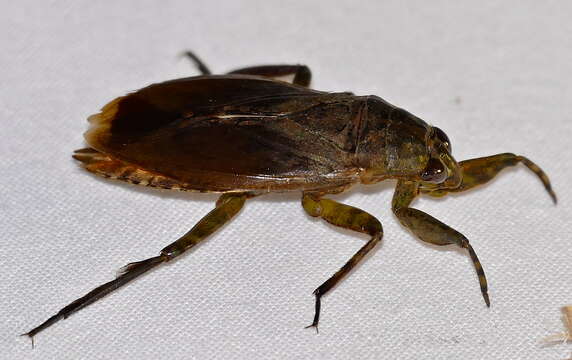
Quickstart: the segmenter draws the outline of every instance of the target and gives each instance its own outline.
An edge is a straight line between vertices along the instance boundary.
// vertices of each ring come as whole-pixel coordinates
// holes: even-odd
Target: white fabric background
[[[570,222],[571,217],[572,53],[570,1],[400,1],[376,2],[326,1],[191,1],[2,1],[0,20],[0,135],[0,231],[3,245],[0,249],[0,357],[7,359],[242,359],[563,359],[571,355],[572,344],[541,347],[541,338],[563,330],[559,308],[572,302]],[[389,208],[394,182],[355,189],[336,198],[379,216],[386,230],[382,245],[324,300],[320,334],[302,327],[310,323],[314,312],[313,290],[333,273],[363,244],[365,237],[336,229],[305,214],[299,204],[299,194],[273,195],[249,201],[238,218],[192,252],[39,334],[33,351],[27,338],[17,337],[97,285],[112,279],[116,270],[128,262],[148,258],[186,231],[214,205],[214,195],[161,192],[100,180],[85,172],[71,158],[72,151],[83,146],[82,133],[88,127],[85,119],[112,98],[154,82],[196,74],[188,62],[176,56],[184,49],[194,49],[216,72],[263,63],[306,63],[313,69],[315,89],[379,95],[445,130],[452,140],[455,156],[460,159],[511,151],[528,156],[549,174],[561,202],[555,207],[537,179],[523,167],[509,170],[485,188],[440,200],[420,199],[415,205],[464,233],[476,248],[489,279],[492,308],[485,308],[471,263],[464,252],[422,244],[396,222]]]

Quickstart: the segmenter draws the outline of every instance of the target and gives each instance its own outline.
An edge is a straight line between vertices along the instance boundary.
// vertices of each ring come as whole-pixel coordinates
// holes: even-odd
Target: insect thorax
[[[370,96],[367,101],[367,106],[360,135],[357,156],[361,167],[365,169],[370,179],[396,178],[417,177],[424,168],[429,158],[427,140],[431,127],[422,120],[402,109],[398,108],[375,96]]]

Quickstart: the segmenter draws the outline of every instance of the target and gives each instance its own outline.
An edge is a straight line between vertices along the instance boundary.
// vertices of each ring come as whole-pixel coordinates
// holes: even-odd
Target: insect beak
[[[447,176],[446,180],[442,184],[442,188],[454,189],[460,187],[462,180],[462,172],[458,164],[454,158],[448,153],[444,153],[441,155],[441,159],[445,166],[447,170]]]

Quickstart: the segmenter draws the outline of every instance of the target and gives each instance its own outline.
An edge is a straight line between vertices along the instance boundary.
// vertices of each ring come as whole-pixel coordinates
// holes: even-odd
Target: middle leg
[[[410,205],[419,192],[418,183],[400,180],[397,185],[392,202],[392,210],[402,224],[410,230],[421,240],[425,242],[440,246],[453,244],[458,246],[467,250],[472,261],[479,280],[482,295],[487,307],[491,307],[488,292],[488,286],[485,274],[480,262],[474,250],[465,236],[459,232],[424,212],[410,207]]]
[[[308,326],[317,328],[319,320],[321,307],[321,298],[349,273],[363,258],[382,238],[383,232],[381,223],[373,216],[363,210],[339,203],[329,199],[322,199],[321,195],[304,193],[302,200],[302,205],[306,212],[311,216],[316,217],[320,217],[333,225],[367,234],[371,236],[370,240],[351,257],[336,273],[317,288],[314,292],[316,298],[315,309],[315,315],[312,324]]]

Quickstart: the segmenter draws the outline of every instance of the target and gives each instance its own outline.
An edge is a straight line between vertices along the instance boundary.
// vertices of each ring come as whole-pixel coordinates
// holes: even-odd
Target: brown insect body
[[[274,65],[244,68],[225,75],[211,75],[207,67],[192,53],[187,53],[204,75],[154,84],[110,102],[97,114],[90,117],[91,126],[85,136],[90,148],[75,151],[74,158],[82,162],[86,169],[97,174],[137,184],[170,189],[222,193],[213,210],[206,215],[188,232],[161,250],[158,256],[126,265],[116,279],[101,285],[68,305],[26,334],[31,337],[60,320],[87,306],[157,266],[174,259],[206,238],[235,216],[248,199],[269,192],[302,191],[302,207],[310,216],[319,217],[333,225],[369,235],[370,239],[332,276],[313,292],[316,298],[314,320],[310,326],[317,327],[321,308],[321,298],[346,276],[383,237],[381,221],[369,213],[324,197],[329,194],[338,193],[359,182],[367,184],[390,178],[398,180],[392,203],[393,212],[400,222],[422,241],[437,245],[456,245],[467,250],[475,268],[485,304],[490,305],[485,273],[469,240],[459,232],[422,211],[410,206],[418,195],[440,196],[467,190],[490,181],[504,168],[522,163],[537,175],[554,201],[556,196],[545,173],[529,159],[510,153],[506,153],[456,162],[447,136],[440,129],[431,126],[404,110],[396,107],[375,96],[356,96],[350,93],[329,93],[308,89],[312,73],[304,65]],[[285,75],[295,75],[292,84],[275,79]]]
[[[226,192],[231,191],[253,191],[260,192],[302,190],[316,190],[349,185],[362,180],[369,183],[391,177],[417,177],[427,162],[428,152],[427,139],[430,127],[421,120],[375,96],[355,96],[349,93],[331,93],[321,92],[284,82],[246,75],[226,75],[192,77],[152,85],[110,102],[100,113],[90,117],[91,127],[85,137],[91,147],[123,163],[132,165],[128,172],[115,176],[108,167],[88,166],[88,170],[130,181],[134,167],[148,172],[147,185],[164,187],[165,181],[154,181],[153,176],[161,176],[185,190]]]

